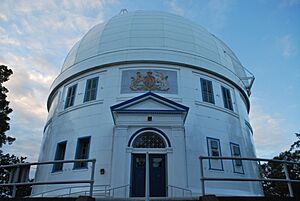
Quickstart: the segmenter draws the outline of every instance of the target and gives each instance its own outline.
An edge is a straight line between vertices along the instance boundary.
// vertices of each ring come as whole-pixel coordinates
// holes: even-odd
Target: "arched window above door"
[[[164,140],[159,134],[152,132],[148,131],[141,134],[136,137],[133,142],[132,145],[133,148],[166,148],[166,145]]]

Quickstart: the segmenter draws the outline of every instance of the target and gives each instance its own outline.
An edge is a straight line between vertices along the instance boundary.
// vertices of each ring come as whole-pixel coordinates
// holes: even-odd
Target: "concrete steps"
[[[249,197],[218,197],[213,195],[209,195],[207,196],[201,197],[200,196],[199,201],[300,201],[300,198],[284,197]]]

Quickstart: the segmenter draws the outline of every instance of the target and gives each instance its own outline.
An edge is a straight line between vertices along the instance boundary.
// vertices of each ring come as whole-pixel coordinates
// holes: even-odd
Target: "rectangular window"
[[[96,100],[97,94],[98,81],[99,79],[97,76],[96,78],[88,79],[86,83],[86,87],[85,91],[84,102],[95,100]]]
[[[65,142],[61,142],[57,144],[55,156],[54,160],[64,160],[66,148],[67,141],[63,141]],[[62,171],[63,169],[63,163],[57,163],[53,165],[53,170],[52,170],[53,172]]]
[[[209,156],[220,156],[220,149],[219,140],[217,139],[208,138],[209,154]]]
[[[78,139],[76,152],[75,159],[88,159],[89,155],[90,143],[90,137],[83,137],[85,138],[80,138]],[[87,168],[87,162],[76,162],[74,165],[74,169],[83,168]]]
[[[229,89],[222,86],[221,89],[222,87],[222,91],[223,99],[224,107],[228,109],[233,111],[233,107],[232,102],[230,91]]]
[[[77,86],[77,84],[74,85],[69,87],[67,93],[66,101],[65,104],[65,108],[66,108],[70,107],[74,105],[75,98]]]
[[[230,143],[231,153],[232,157],[241,157],[241,154],[239,145],[234,143]],[[238,160],[233,160],[233,164],[234,172],[237,173],[243,173],[243,169],[242,160],[240,160],[236,159]]]
[[[219,139],[209,138],[207,138],[208,154],[210,156],[221,156],[221,152],[220,143]],[[209,162],[209,168],[215,170],[223,170],[223,167],[222,160],[218,159],[210,159]]]
[[[208,80],[202,78],[199,80],[201,80],[202,96],[203,101],[206,102],[210,103],[215,104],[213,89],[212,82]]]

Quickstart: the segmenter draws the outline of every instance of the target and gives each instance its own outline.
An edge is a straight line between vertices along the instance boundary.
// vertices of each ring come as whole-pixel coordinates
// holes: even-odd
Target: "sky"
[[[0,63],[9,66],[14,72],[10,80],[5,85],[9,90],[8,96],[13,112],[10,116],[10,130],[7,134],[17,138],[13,145],[4,145],[4,151],[20,156],[27,156],[27,161],[37,161],[44,127],[47,117],[46,102],[51,83],[60,72],[65,57],[72,46],[83,37],[86,32],[96,24],[104,22],[117,14],[124,8],[129,11],[144,10],[152,10],[163,11],[180,15],[202,26],[222,40],[233,50],[243,64],[256,78],[252,89],[251,102],[250,121],[254,131],[254,139],[258,157],[271,158],[284,150],[288,150],[291,144],[297,140],[294,133],[300,132],[300,0],[204,0],[90,0],[1,0],[0,7]]]

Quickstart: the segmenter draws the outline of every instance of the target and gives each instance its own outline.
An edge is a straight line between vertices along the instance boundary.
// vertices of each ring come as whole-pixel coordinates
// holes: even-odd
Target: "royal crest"
[[[163,74],[162,72],[156,71],[154,73],[151,71],[147,71],[146,74],[141,73],[143,72],[137,71],[134,77],[131,77],[131,82],[130,89],[134,91],[143,91],[147,90],[156,91],[167,91],[169,90],[168,81],[168,76]]]

